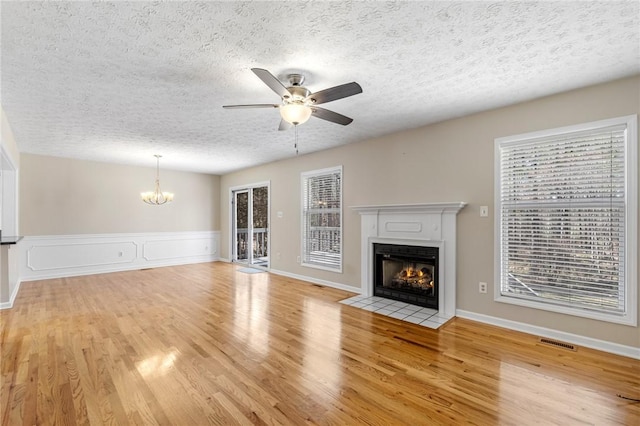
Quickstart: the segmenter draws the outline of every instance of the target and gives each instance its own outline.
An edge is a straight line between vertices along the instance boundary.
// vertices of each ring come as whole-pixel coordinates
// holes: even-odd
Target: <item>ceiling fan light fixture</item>
[[[282,119],[294,125],[304,124],[310,117],[312,113],[311,108],[306,105],[302,104],[294,103],[286,103],[280,106],[279,109]]]

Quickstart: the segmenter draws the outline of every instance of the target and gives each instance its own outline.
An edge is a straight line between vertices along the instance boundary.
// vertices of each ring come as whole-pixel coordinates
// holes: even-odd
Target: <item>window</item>
[[[312,267],[340,272],[342,271],[342,178],[342,166],[307,172],[301,174],[302,200],[302,265]]]
[[[637,115],[552,130],[496,139],[495,143],[496,175],[496,301],[504,302],[630,325],[637,324],[637,167]]]

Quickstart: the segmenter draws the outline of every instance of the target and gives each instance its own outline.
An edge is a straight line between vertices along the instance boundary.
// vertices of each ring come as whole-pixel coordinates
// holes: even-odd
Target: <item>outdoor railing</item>
[[[252,237],[253,247],[253,258],[256,259],[263,258],[268,256],[268,228],[254,228]],[[248,259],[249,240],[250,236],[247,228],[238,228],[236,234],[237,248],[236,246],[237,254],[237,259]]]

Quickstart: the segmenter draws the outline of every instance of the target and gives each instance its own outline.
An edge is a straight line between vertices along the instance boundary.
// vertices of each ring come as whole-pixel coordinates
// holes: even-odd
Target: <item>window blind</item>
[[[625,155],[626,126],[615,126],[539,139],[506,143],[500,146],[499,200],[500,204],[500,295],[510,297],[613,314],[625,314],[625,302]]]
[[[302,265],[340,271],[342,267],[342,224],[341,219],[342,205],[342,188],[341,181],[342,169],[340,167],[304,173],[302,175]]]

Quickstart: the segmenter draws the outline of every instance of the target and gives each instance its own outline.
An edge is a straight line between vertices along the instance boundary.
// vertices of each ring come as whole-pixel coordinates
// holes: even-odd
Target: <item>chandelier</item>
[[[164,192],[160,191],[159,174],[159,161],[162,156],[157,154],[153,156],[155,156],[157,160],[157,170],[155,184],[155,190],[141,193],[141,197],[144,202],[148,204],[155,205],[161,205],[173,201],[174,193]]]

